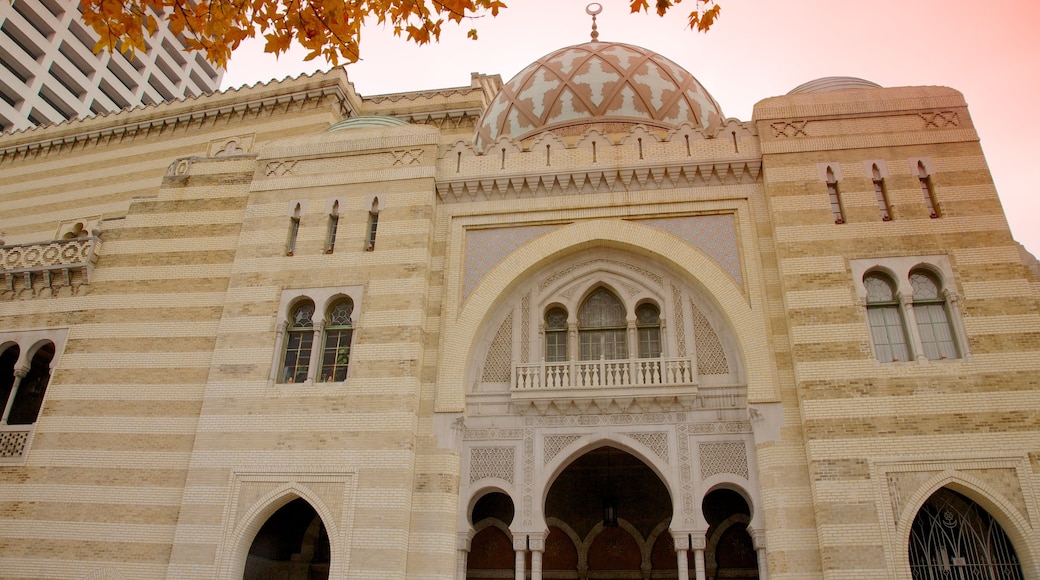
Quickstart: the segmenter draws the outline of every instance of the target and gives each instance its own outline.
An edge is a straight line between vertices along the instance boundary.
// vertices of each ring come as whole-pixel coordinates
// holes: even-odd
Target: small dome
[[[328,128],[328,131],[335,131],[355,129],[360,129],[384,127],[408,125],[408,122],[398,118],[388,116],[374,115],[362,115],[364,116],[351,117],[338,122]]]
[[[722,120],[721,108],[699,82],[688,72],[670,60],[643,48],[619,43],[591,42],[558,50],[543,57],[526,68],[506,83],[485,112],[477,128],[475,141],[481,151],[501,136],[523,139],[545,131],[587,126],[592,123],[644,124],[671,130],[686,122],[705,129],[717,126]]]
[[[825,77],[809,81],[800,85],[789,91],[788,95],[804,93],[819,93],[844,90],[854,90],[883,88],[882,86],[870,81],[860,78],[854,77],[836,76],[834,77]]]

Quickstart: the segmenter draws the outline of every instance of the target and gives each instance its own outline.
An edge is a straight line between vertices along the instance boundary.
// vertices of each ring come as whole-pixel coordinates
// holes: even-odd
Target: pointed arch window
[[[892,219],[891,210],[884,178],[883,178],[877,164],[873,164],[872,169],[873,184],[880,213],[883,221],[889,221]]]
[[[581,360],[594,360],[605,359],[612,360],[628,358],[626,339],[626,319],[624,306],[613,293],[601,287],[594,291],[582,304],[578,312],[579,339]]]
[[[872,272],[864,275],[863,282],[867,295],[867,314],[876,355],[880,361],[910,361],[910,354],[907,343],[907,335],[899,301],[892,280],[887,276],[878,272]]]
[[[909,281],[913,290],[913,308],[925,357],[932,360],[954,358],[959,358],[951,327],[945,298],[941,289],[941,285],[936,276],[925,270],[918,269],[910,272]]]
[[[353,302],[347,297],[336,301],[329,309],[325,329],[321,374],[321,382],[342,382],[346,379],[350,358],[350,353],[353,334],[353,326],[352,317],[354,306]]]
[[[564,362],[568,360],[567,343],[567,311],[561,307],[555,307],[548,310],[545,317],[545,362],[553,363]]]
[[[326,253],[329,254],[333,253],[337,234],[339,218],[339,202],[338,200],[333,203],[332,209],[329,215],[329,222],[326,243]]]
[[[298,235],[300,227],[301,213],[301,204],[297,203],[290,218],[290,225],[286,248],[286,254],[290,256],[294,255]]]
[[[313,318],[315,311],[314,303],[308,299],[299,303],[292,309],[286,332],[281,382],[286,383],[304,383],[307,379],[314,338]]]
[[[1015,550],[1010,540],[998,522],[974,501],[946,487],[934,493],[922,506],[912,523],[909,541],[909,562],[913,579],[979,578],[997,578],[1011,580],[1021,580],[1025,578]]]
[[[662,352],[661,345],[661,330],[660,311],[655,305],[647,303],[639,306],[636,310],[639,358],[659,358]]]
[[[927,169],[922,161],[918,161],[917,167],[918,177],[923,197],[931,219],[940,218],[939,207],[936,200],[933,181]]]
[[[838,184],[835,174],[832,168],[828,166],[826,170],[826,179],[828,192],[833,216],[835,224],[842,224],[846,222]]]

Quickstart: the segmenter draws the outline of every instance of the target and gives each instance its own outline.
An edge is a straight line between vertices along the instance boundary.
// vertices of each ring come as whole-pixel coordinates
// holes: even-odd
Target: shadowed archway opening
[[[297,498],[276,511],[263,525],[252,542],[247,558],[243,580],[327,580],[329,576],[330,558],[330,545],[327,531],[321,519],[311,505],[302,498]]]
[[[672,539],[668,529],[673,509],[670,494],[658,475],[640,459],[620,449],[604,445],[579,457],[558,476],[546,495],[545,514],[549,529],[542,564],[543,578],[634,579],[675,577],[676,564]]]
[[[714,490],[707,494],[702,503],[702,513],[709,526],[706,534],[705,565],[706,578],[713,580],[731,579],[750,580],[757,580],[759,576],[757,554],[750,534],[747,529],[751,518],[750,509],[744,497],[735,491],[723,488]],[[689,565],[693,569],[692,558]]]
[[[489,580],[511,577],[510,573],[514,566],[514,554],[511,537],[508,527],[512,522],[514,514],[514,506],[510,497],[500,492],[492,492],[481,497],[474,506],[471,515],[471,520],[475,533],[471,542],[467,560],[467,580]]]

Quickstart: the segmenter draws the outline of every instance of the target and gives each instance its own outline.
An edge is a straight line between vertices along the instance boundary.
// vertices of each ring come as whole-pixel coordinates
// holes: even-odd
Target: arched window
[[[306,300],[296,305],[292,310],[286,331],[285,344],[285,352],[283,360],[282,383],[301,383],[306,382],[314,336],[313,319],[315,308],[313,302]]]
[[[578,310],[578,319],[581,360],[618,359],[628,359],[626,339],[626,319],[624,305],[610,292],[603,288],[597,288],[584,302]]]
[[[338,200],[333,203],[333,206],[329,215],[329,220],[326,243],[326,253],[331,254],[334,250],[338,227],[339,215],[339,202]]]
[[[657,358],[661,356],[660,310],[654,305],[648,303],[639,306],[636,310],[639,358]]]
[[[568,361],[567,344],[567,320],[568,316],[566,310],[560,307],[555,307],[548,310],[545,317],[545,362],[551,363]]]
[[[840,193],[837,180],[831,167],[828,166],[826,170],[826,182],[833,216],[835,224],[841,224],[845,223],[845,219],[843,207],[840,197]]]
[[[923,504],[912,524],[909,542],[909,561],[912,577],[916,579],[977,578],[996,578],[1012,580],[1022,580],[1024,576],[1016,553],[1007,535],[993,517],[972,500],[944,487],[935,493]]]
[[[883,221],[888,221],[892,220],[891,211],[884,179],[882,176],[877,164],[873,164],[872,170],[875,193],[881,216]]]
[[[291,256],[295,253],[297,239],[300,227],[301,213],[301,204],[297,203],[290,218],[290,227],[287,241],[286,250],[287,255]]]
[[[924,355],[930,360],[953,358],[958,358],[959,356],[950,326],[946,305],[938,279],[930,272],[918,269],[911,272],[909,278],[913,293],[913,308],[921,340]]]
[[[918,177],[923,196],[930,218],[939,218],[940,216],[938,205],[936,201],[933,182],[931,177],[925,167],[924,162],[919,161],[917,165]]]
[[[8,405],[5,411],[6,423],[12,425],[30,425],[36,422],[50,377],[50,368],[55,352],[55,345],[48,341],[40,347],[32,357],[29,370],[19,383],[13,397],[8,400]]]
[[[353,329],[352,316],[354,304],[348,297],[335,301],[329,309],[326,323],[320,381],[325,382],[341,382],[346,379],[349,363]]]
[[[866,290],[867,314],[873,342],[878,359],[883,362],[909,361],[910,357],[902,313],[893,283],[889,277],[877,272],[872,272],[865,275],[863,281]]]

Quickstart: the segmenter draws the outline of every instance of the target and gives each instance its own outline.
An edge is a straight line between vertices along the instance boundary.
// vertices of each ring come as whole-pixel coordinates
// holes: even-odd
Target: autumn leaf
[[[78,0],[84,21],[101,37],[94,50],[146,50],[146,39],[154,34],[159,26],[155,16],[165,19],[172,33],[182,35],[187,49],[201,51],[207,60],[224,68],[231,53],[243,40],[262,36],[266,41],[264,51],[278,55],[286,52],[294,42],[308,50],[307,59],[323,57],[333,64],[356,62],[360,57],[361,29],[367,23],[386,25],[396,35],[421,45],[439,40],[445,22],[461,25],[487,15],[494,17],[508,6],[501,0]],[[719,7],[714,0],[692,0],[697,8],[689,15],[690,28],[706,31],[718,19]],[[655,11],[662,16],[682,0],[655,0]],[[649,0],[628,0],[631,12],[649,12]],[[471,26],[465,35],[477,40],[477,30]]]

